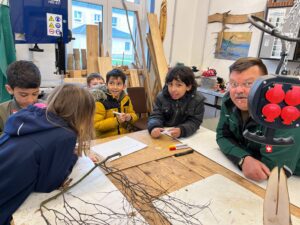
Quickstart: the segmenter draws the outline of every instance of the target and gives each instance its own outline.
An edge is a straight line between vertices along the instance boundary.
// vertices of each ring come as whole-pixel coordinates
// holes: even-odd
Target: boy
[[[87,78],[87,87],[90,88],[94,88],[99,85],[104,84],[105,84],[105,82],[102,76],[98,73],[92,73],[88,75]]]
[[[96,133],[96,137],[106,137],[126,133],[128,133],[130,125],[134,123],[137,119],[137,115],[135,113],[133,109],[132,103],[128,95],[123,91],[126,87],[125,83],[126,75],[122,71],[117,69],[114,69],[106,74],[106,87],[92,91],[96,101],[96,107],[94,121],[94,126]],[[105,95],[99,95],[99,92],[105,93]]]
[[[9,116],[23,108],[26,108],[27,106],[38,102],[39,89],[41,82],[41,75],[39,70],[37,66],[30,61],[20,60],[21,61],[16,61],[10,64],[7,69],[6,74],[7,72],[7,83],[5,86],[9,94],[13,96],[12,100],[0,104],[0,133],[4,132],[3,131],[4,125]]]

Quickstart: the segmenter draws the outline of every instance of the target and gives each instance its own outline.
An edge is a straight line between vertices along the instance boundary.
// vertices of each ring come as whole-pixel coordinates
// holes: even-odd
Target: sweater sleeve
[[[130,123],[133,123],[137,121],[138,117],[133,108],[133,107],[130,97],[129,99],[129,106],[126,113],[129,113],[130,114],[132,119],[131,118]]]
[[[162,109],[162,104],[159,98],[160,97],[158,97],[155,102],[153,109],[153,111],[150,115],[150,116],[148,120],[148,130],[150,134],[152,130],[157,127],[161,128],[164,127],[164,119]]]
[[[216,133],[216,140],[219,146],[221,151],[225,154],[228,159],[232,161],[237,166],[240,160],[240,159],[248,155],[250,155],[247,151],[240,146],[239,142],[236,138],[234,134],[230,129],[230,125],[229,116],[226,112],[225,107],[223,102],[221,109],[220,118],[217,128]]]

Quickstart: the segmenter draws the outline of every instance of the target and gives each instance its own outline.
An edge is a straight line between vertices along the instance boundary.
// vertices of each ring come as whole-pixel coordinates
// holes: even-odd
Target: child
[[[106,78],[106,83],[107,89],[102,91],[98,89],[92,92],[94,96],[102,96],[100,97],[95,97],[96,103],[96,108],[94,120],[94,126],[96,133],[96,137],[106,137],[125,133],[129,133],[129,127],[137,120],[137,116],[134,111],[131,101],[129,97],[124,91],[126,87],[125,83],[126,75],[122,71],[117,69],[113,69],[112,71],[108,72]],[[105,93],[104,97],[97,92]]]
[[[13,96],[12,100],[0,104],[0,133],[4,132],[3,131],[4,125],[8,117],[12,114],[18,111],[23,108],[25,108],[29,105],[38,102],[39,89],[41,82],[41,77],[40,72],[37,66],[31,62],[22,60],[21,61],[17,61],[10,64],[7,69],[6,74],[7,72],[7,83],[5,86],[9,94]]]
[[[162,91],[157,96],[153,111],[150,116],[148,122],[148,130],[153,138],[158,138],[164,130],[163,127],[172,127],[167,130],[172,137],[176,138],[189,136],[196,132],[202,122],[204,113],[204,97],[196,90],[197,88],[193,72],[189,67],[181,66],[177,66],[170,70],[166,78],[165,83],[166,83]]]
[[[23,109],[9,117],[5,125],[4,133],[0,139],[0,159],[1,163],[0,170],[0,224],[8,225],[12,215],[32,192],[50,192],[60,187],[71,171],[74,165],[77,160],[77,156],[81,156],[83,151],[87,154],[87,148],[92,137],[93,133],[93,118],[95,105],[93,97],[87,90],[71,84],[65,84],[56,88],[48,98],[48,104],[47,108],[43,108],[31,105]],[[76,140],[79,143],[75,153]]]
[[[94,88],[100,85],[105,84],[105,82],[102,76],[98,73],[92,73],[88,75],[87,78],[87,87],[90,88]]]

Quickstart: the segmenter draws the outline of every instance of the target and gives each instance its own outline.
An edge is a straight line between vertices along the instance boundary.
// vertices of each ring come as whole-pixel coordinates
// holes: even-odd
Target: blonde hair
[[[55,114],[65,120],[73,131],[77,134],[77,138],[78,144],[77,153],[80,157],[83,151],[87,155],[89,151],[90,143],[94,136],[93,121],[95,107],[95,103],[93,98],[91,94],[85,89],[73,84],[64,84],[55,88],[53,92],[49,95],[48,100],[47,113],[50,112]]]

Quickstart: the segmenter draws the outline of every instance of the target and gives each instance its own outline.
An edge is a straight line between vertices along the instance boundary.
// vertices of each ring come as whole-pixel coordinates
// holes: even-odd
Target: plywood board
[[[121,193],[110,181],[100,169],[96,168],[87,178],[68,192],[65,197],[72,206],[81,212],[89,214],[95,213],[94,216],[97,218],[101,217],[109,224],[134,224],[134,221],[125,217],[126,216],[116,219],[110,219],[103,213],[110,213],[106,210],[109,209],[122,214],[131,213],[135,211],[132,208]],[[41,225],[46,224],[42,218],[40,213],[38,210],[40,202],[56,194],[59,191],[54,191],[50,193],[35,193],[31,194],[13,216],[15,225]],[[69,178],[73,178],[73,184],[75,182],[94,166],[90,159],[85,157],[83,157],[78,160]],[[47,208],[54,208],[61,213],[65,213],[65,210],[62,204],[62,199],[60,196],[59,198],[47,204]],[[98,203],[98,208],[102,210],[102,213],[96,214],[97,211],[94,206],[89,205],[84,202],[72,197],[71,194],[81,199],[90,203]],[[48,219],[51,224],[65,224],[65,222],[63,221],[55,223],[53,213],[46,213]],[[132,218],[138,218],[138,223],[145,220],[136,212],[137,216]],[[87,216],[82,216],[81,219],[84,220],[88,218]],[[100,204],[108,208],[106,209],[99,206]],[[75,212],[74,217],[75,218],[79,219]]]
[[[129,70],[130,74],[129,78],[130,80],[130,87],[138,87],[142,86],[140,84],[139,77],[137,69],[131,69]]]
[[[226,168],[243,177],[244,177],[243,173],[221,152],[217,143],[216,142],[216,133],[205,128],[201,127],[195,134],[187,138],[181,138],[180,141],[187,144],[192,148],[210,159],[218,163]],[[299,190],[300,184],[300,176],[293,176],[288,179],[288,188],[290,196],[290,202],[296,206],[300,207],[300,194]],[[265,189],[267,182],[259,182],[259,183],[249,179],[249,181]]]
[[[201,224],[218,225],[254,225],[263,224],[263,199],[232,181],[220,175],[216,174],[185,187],[168,195],[179,199],[187,203],[199,206],[204,205],[208,206],[194,216],[199,220],[199,221],[191,220],[198,225],[200,220]],[[195,208],[186,208],[182,205],[178,205],[182,211],[191,213],[195,212]],[[179,217],[174,213],[174,219],[170,221],[173,225],[183,225],[184,223],[175,220]],[[293,224],[300,224],[300,218],[292,217]],[[154,202],[154,205],[159,208],[164,206]],[[165,208],[165,210],[172,210],[169,208]],[[175,203],[174,207],[178,206]]]
[[[164,52],[163,44],[162,43],[159,28],[157,15],[155,14],[148,13],[148,21],[150,29],[150,33],[152,41],[158,70],[161,84],[163,86],[164,84],[166,75],[168,71],[168,66]]]
[[[96,25],[87,25],[86,27],[87,53],[87,73],[89,74],[95,72],[99,72],[98,65],[98,56],[99,56],[98,52],[99,48],[98,35],[98,26]]]
[[[112,66],[112,61],[111,57],[107,56],[108,57],[98,57],[98,66],[100,75],[105,79],[106,79],[106,74],[113,69]]]

